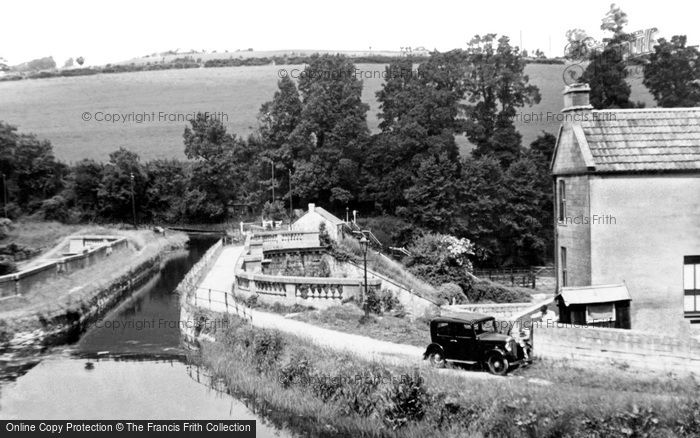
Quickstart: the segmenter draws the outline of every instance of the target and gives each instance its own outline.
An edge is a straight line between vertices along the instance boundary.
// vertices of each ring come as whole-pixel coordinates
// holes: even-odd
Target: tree
[[[501,223],[499,234],[501,245],[504,250],[504,263],[513,266],[527,266],[542,263],[544,255],[552,242],[553,226],[550,219],[552,215],[551,183],[542,188],[541,169],[532,158],[524,156],[511,164],[504,176],[505,184],[505,201],[499,214]]]
[[[85,159],[75,164],[71,169],[70,183],[68,189],[69,194],[68,198],[70,202],[84,212],[93,217],[97,214],[99,198],[98,194],[103,177],[104,165],[93,160]]]
[[[72,58],[68,58],[65,62],[63,66],[63,68],[70,68],[74,66],[74,59]]]
[[[67,171],[66,166],[55,159],[51,142],[39,140],[36,136],[28,134],[18,134],[15,126],[0,122],[0,172],[5,175],[10,199],[25,210],[37,208],[40,202],[59,193],[63,187],[63,179]]]
[[[390,213],[407,204],[406,195],[415,182],[423,162],[439,160],[443,163],[457,160],[458,154],[455,135],[464,131],[463,121],[459,117],[462,110],[461,101],[464,95],[463,79],[465,74],[464,52],[457,50],[446,53],[435,52],[414,71],[412,58],[405,58],[391,63],[386,70],[388,79],[377,95],[380,104],[381,134],[375,136],[369,149],[364,170],[366,176],[365,197],[373,200],[379,208]],[[419,193],[412,191],[414,196]]]
[[[521,154],[521,136],[515,129],[513,121],[517,113],[517,109],[540,101],[539,89],[535,85],[530,85],[528,76],[523,73],[525,64],[516,47],[511,46],[507,37],[503,36],[496,41],[496,34],[490,34],[483,36],[476,36],[471,40],[467,51],[469,68],[466,80],[467,95],[469,102],[467,109],[467,137],[476,147],[473,152],[476,157],[491,155],[498,159],[504,169]]]
[[[297,88],[292,79],[285,77],[278,82],[278,89],[275,93],[272,101],[267,102],[262,105],[258,117],[260,124],[258,139],[260,146],[260,157],[271,161],[277,170],[275,180],[271,179],[271,172],[266,172],[270,167],[265,165],[260,168],[259,180],[264,180],[266,174],[270,176],[269,180],[270,184],[276,184],[276,188],[283,187],[289,187],[288,170],[293,168],[296,154],[290,141],[292,134],[301,121],[302,103]]]
[[[369,135],[366,120],[367,105],[361,101],[362,83],[355,74],[355,67],[351,60],[342,55],[313,55],[299,80],[298,87],[302,102],[302,109],[299,122],[289,137],[290,150],[294,161],[293,185],[295,193],[304,198],[317,200],[321,202],[335,202],[342,205],[358,197],[360,186],[360,169]]]
[[[628,24],[627,14],[620,9],[615,3],[612,3],[609,10],[603,18],[600,26],[601,30],[608,31],[612,33],[617,36],[623,34],[623,28]]]
[[[190,210],[189,214],[201,214],[199,219],[205,221],[213,221],[222,220],[226,215],[228,205],[235,200],[240,189],[249,161],[241,158],[241,155],[247,156],[247,149],[244,141],[226,132],[226,128],[220,119],[208,117],[203,113],[198,113],[195,119],[191,121],[191,127],[186,127],[184,132],[185,154],[189,159],[194,160],[189,188],[191,197],[197,207],[196,211]]]
[[[76,62],[81,66],[83,65],[85,60],[84,61],[84,57],[80,56],[81,57],[76,58]]]
[[[465,234],[475,245],[475,258],[479,265],[499,266],[505,257],[505,252],[500,238],[501,220],[500,214],[505,206],[506,200],[505,179],[500,162],[492,156],[486,155],[477,158],[473,157],[468,157],[463,160],[461,169],[459,205],[462,216],[465,222]]]
[[[469,274],[472,268],[469,258],[473,254],[474,246],[468,239],[442,234],[429,233],[415,239],[408,249],[411,255],[405,258],[405,263],[410,271],[421,278],[436,286],[446,283],[455,283],[465,290],[470,288],[470,279]]]
[[[197,221],[198,217],[187,217],[188,206],[184,202],[189,185],[190,171],[189,166],[182,161],[157,159],[149,162],[145,166],[148,179],[145,195],[145,202],[146,208],[152,220],[173,223],[181,222],[190,219]]]
[[[649,58],[649,62],[644,69],[644,84],[654,96],[659,106],[664,107],[690,107],[697,106],[700,102],[700,54],[696,47],[686,47],[686,36],[677,35],[672,37],[670,42],[661,38]]]
[[[406,189],[405,194],[407,206],[398,211],[400,215],[405,217],[417,225],[426,227],[435,231],[451,231],[456,221],[458,212],[456,202],[458,194],[456,182],[459,176],[458,164],[444,154],[438,157],[431,156],[421,162],[417,172],[414,177],[410,188]]]
[[[132,186],[134,199],[138,216],[143,216],[147,177],[140,160],[139,155],[122,147],[109,155],[109,161],[104,168],[102,180],[98,190],[99,214],[105,219],[129,221],[132,219]],[[131,177],[133,174],[133,183]]]
[[[632,108],[643,105],[630,101],[631,88],[626,81],[627,73],[627,66],[625,62],[625,56],[624,45],[631,37],[622,30],[627,23],[627,15],[613,3],[609,11],[602,20],[601,29],[612,33],[612,36],[602,50],[590,50],[590,62],[579,80],[589,84],[591,89],[590,96],[590,103],[595,109],[618,108]]]

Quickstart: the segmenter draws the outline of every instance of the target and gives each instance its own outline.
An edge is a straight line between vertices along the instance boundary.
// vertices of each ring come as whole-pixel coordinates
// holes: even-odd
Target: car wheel
[[[496,353],[489,356],[486,363],[489,371],[491,374],[503,376],[503,375],[507,374],[509,367],[509,363],[507,359],[501,354]]]
[[[444,368],[445,366],[445,360],[442,354],[443,353],[437,352],[432,352],[429,357],[431,365],[437,368]]]

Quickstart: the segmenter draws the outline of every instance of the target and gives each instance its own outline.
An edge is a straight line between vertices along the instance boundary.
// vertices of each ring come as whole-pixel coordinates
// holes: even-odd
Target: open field
[[[0,120],[19,126],[20,131],[36,133],[39,137],[50,140],[59,159],[70,162],[86,158],[106,160],[109,153],[123,146],[139,153],[144,158],[184,158],[182,135],[187,121],[164,121],[115,123],[95,121],[96,113],[147,114],[155,113],[157,119],[160,114],[190,115],[198,111],[218,112],[230,131],[246,137],[257,125],[257,113],[262,103],[271,99],[276,89],[280,68],[291,76],[296,76],[303,66],[266,65],[253,67],[233,67],[154,71],[0,82]],[[523,109],[524,117],[515,122],[523,137],[523,144],[528,145],[543,130],[556,134],[560,122],[556,119],[525,122],[532,113],[558,113],[562,106],[562,98],[564,65],[528,64],[525,70],[531,82],[539,87],[543,98],[540,104]],[[364,81],[363,100],[369,104],[368,122],[369,128],[376,131],[378,106],[375,95],[383,83],[381,76],[385,66],[380,64],[357,64],[358,74]],[[654,106],[653,98],[641,84],[641,78],[632,78],[633,100],[641,100],[648,106]],[[471,150],[465,138],[458,138],[462,152]],[[92,120],[84,121],[82,115],[87,112]]]

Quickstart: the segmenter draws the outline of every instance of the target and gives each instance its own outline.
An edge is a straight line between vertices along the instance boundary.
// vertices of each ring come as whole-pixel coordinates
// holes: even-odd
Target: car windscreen
[[[475,328],[477,332],[477,334],[486,333],[496,333],[498,332],[496,323],[494,319],[488,319],[490,320],[483,321],[475,325]]]

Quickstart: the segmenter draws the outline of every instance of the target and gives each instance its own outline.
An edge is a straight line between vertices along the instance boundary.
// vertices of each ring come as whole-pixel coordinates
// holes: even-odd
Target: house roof
[[[585,304],[606,303],[627,300],[631,300],[631,298],[625,284],[616,284],[612,285],[604,285],[580,287],[563,287],[559,296],[563,299],[566,306],[573,304]]]
[[[591,170],[603,172],[681,170],[700,171],[700,108],[652,108],[654,109],[610,110],[593,110],[590,117],[585,118],[580,124],[584,136],[576,135],[583,155]]]
[[[314,211],[323,217],[327,220],[335,225],[340,225],[344,224],[344,221],[343,221],[329,212],[323,208],[318,206],[314,207]]]

